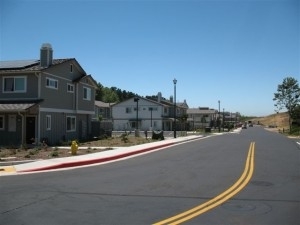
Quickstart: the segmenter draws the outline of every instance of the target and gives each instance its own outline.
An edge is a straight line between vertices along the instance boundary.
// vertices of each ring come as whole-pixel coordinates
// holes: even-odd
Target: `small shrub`
[[[163,131],[153,131],[152,134],[152,139],[155,140],[160,140],[158,139],[163,140],[164,140],[164,138]]]
[[[10,154],[9,152],[10,155],[15,155],[17,152],[17,150],[15,149],[11,149],[9,150]]]
[[[27,150],[28,148],[27,144],[23,144],[19,147],[22,149]]]
[[[125,133],[121,135],[121,139],[124,143],[128,143],[129,141],[127,133]]]
[[[53,150],[55,151],[51,152],[50,156],[53,157],[58,157],[59,156],[59,152],[57,150]]]
[[[40,149],[37,148],[33,149],[29,151],[29,155],[33,155],[38,154],[39,150]]]

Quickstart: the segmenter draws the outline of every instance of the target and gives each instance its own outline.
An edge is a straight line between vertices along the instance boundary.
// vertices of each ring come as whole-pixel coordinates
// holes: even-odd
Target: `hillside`
[[[261,117],[253,118],[252,120],[254,124],[258,124],[258,123],[265,126],[274,126],[278,128],[279,129],[283,129],[281,128],[288,129],[289,127],[288,119],[288,115],[286,112],[284,113],[273,114],[265,117]]]

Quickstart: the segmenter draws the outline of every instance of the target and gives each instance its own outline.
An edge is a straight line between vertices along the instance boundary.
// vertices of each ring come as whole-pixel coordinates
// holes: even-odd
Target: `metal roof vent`
[[[42,44],[40,51],[40,63],[41,67],[48,67],[52,64],[53,56],[53,52],[51,44],[47,43],[43,43],[45,44]]]

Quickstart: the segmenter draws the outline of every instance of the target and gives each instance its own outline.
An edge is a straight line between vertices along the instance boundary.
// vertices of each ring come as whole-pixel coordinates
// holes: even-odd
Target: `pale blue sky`
[[[107,87],[114,86],[123,90],[134,92],[142,96],[155,95],[160,91],[165,99],[174,94],[173,78],[177,79],[177,101],[186,100],[190,108],[197,107],[208,107],[218,109],[218,100],[221,100],[221,110],[239,112],[244,115],[264,116],[274,113],[273,97],[278,85],[289,75],[300,81],[300,5],[298,0],[180,0],[121,0],[117,1],[75,0],[2,0],[0,4],[0,60],[38,59],[41,43],[51,43],[54,51],[54,58],[76,58],[87,73],[92,75],[96,81]]]

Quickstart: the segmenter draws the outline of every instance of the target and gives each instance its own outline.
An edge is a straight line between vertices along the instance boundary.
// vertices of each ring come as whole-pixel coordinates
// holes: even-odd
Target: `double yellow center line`
[[[255,142],[251,142],[248,153],[247,157],[244,171],[241,176],[234,185],[233,185],[228,189],[219,195],[208,201],[187,211],[184,212],[177,215],[156,223],[153,225],[166,225],[164,224],[173,225],[180,224],[191,219],[204,213],[211,209],[212,209],[218,206],[234,196],[235,195],[245,187],[251,178],[253,174],[254,170],[254,156]]]

